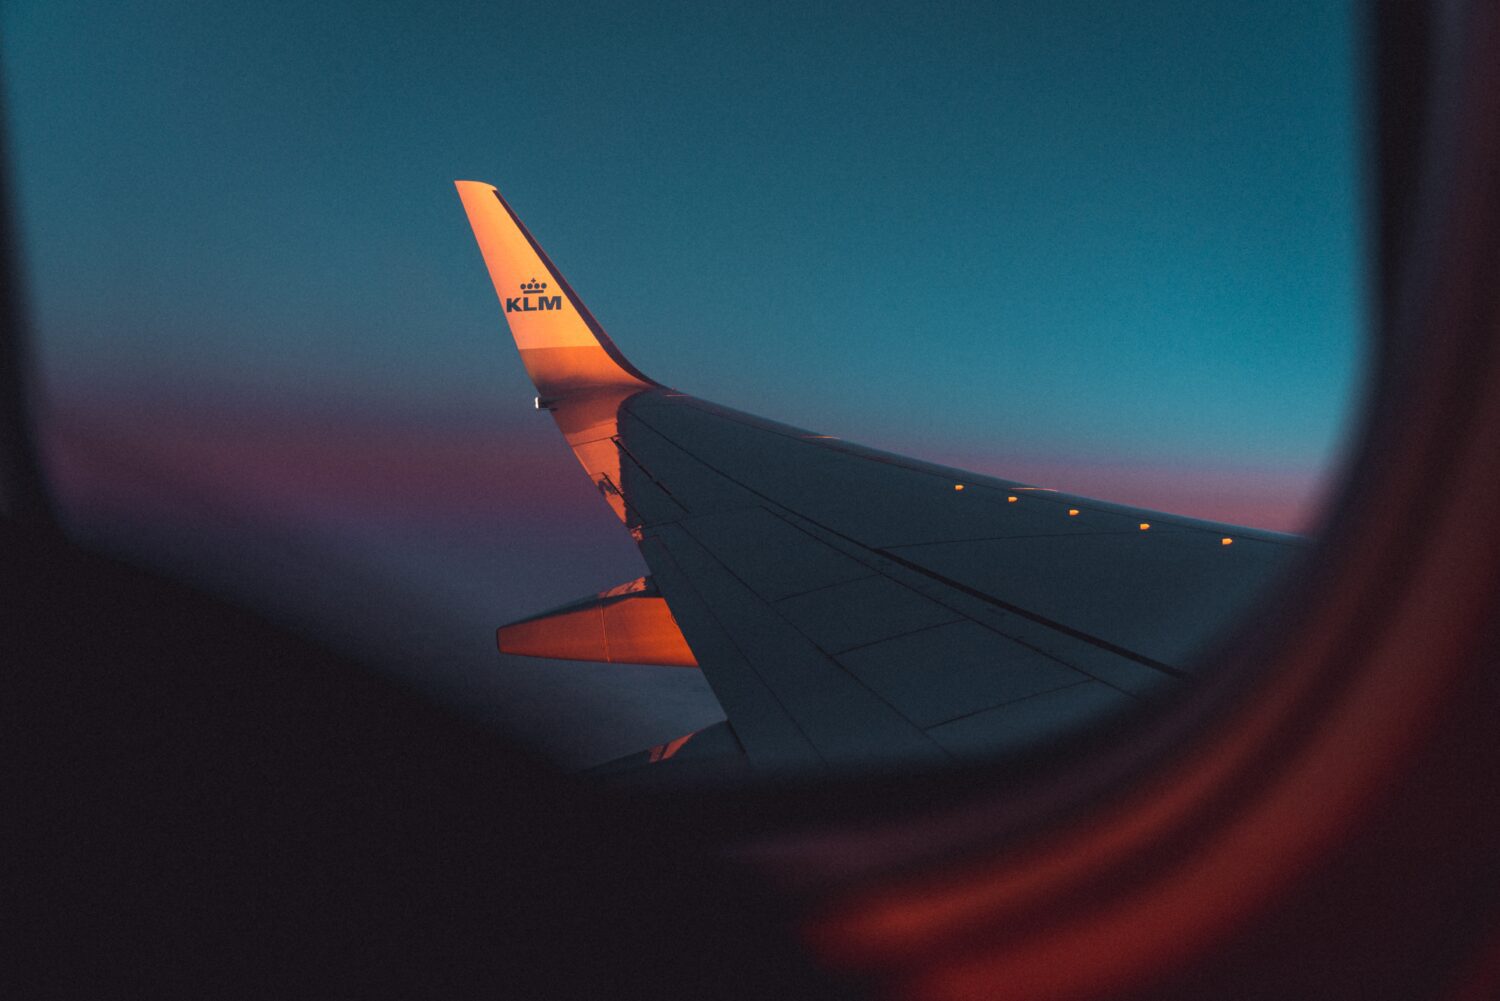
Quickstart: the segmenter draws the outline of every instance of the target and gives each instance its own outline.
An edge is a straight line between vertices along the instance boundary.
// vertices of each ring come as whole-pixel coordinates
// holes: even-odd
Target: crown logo
[[[539,283],[534,277],[530,281],[521,283],[519,287],[524,295],[531,294],[540,294],[546,291],[547,283],[543,282]]]

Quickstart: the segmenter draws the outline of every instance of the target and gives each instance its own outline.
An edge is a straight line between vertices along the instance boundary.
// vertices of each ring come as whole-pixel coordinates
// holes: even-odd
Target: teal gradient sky
[[[1359,91],[1352,15],[1346,2],[1098,4],[1095,0],[927,5],[81,3],[77,0],[9,0],[0,16],[0,43],[51,455],[71,518],[105,538],[170,518],[215,518],[224,552],[255,551],[253,526],[270,523],[360,553],[395,537],[422,580],[462,575],[489,604],[485,628],[640,573],[628,540],[589,489],[549,420],[537,413],[450,181],[495,182],[631,360],[653,377],[699,396],[882,448],[1115,500],[1289,531],[1309,525],[1358,405],[1364,355]]]

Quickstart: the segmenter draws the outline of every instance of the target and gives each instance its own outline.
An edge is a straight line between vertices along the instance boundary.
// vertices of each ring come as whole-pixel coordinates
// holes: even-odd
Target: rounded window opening
[[[1342,5],[1110,13],[1083,6],[1035,11],[908,12],[827,24],[819,13],[636,19],[634,43],[537,24],[546,41],[488,59],[503,23],[457,35],[423,24],[429,43],[393,52],[357,36],[339,43],[369,56],[335,87],[320,42],[250,10],[174,24],[122,9],[81,35],[53,30],[77,12],[62,4],[12,18],[6,50],[18,182],[45,390],[44,453],[74,537],[229,594],[527,740],[565,766],[614,782],[731,782],[842,771],[922,771],[1052,748],[1203,682],[1217,644],[1294,572],[1335,475],[1361,377],[1361,246],[1353,29]],[[673,52],[663,76],[641,73],[631,52]],[[196,82],[189,102],[161,64],[188,66]],[[227,52],[244,64],[231,74],[201,61]],[[98,92],[120,95],[108,115],[92,107]]]

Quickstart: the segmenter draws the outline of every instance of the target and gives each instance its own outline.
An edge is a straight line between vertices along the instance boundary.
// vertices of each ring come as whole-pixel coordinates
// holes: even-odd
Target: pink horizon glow
[[[81,513],[119,508],[147,513],[220,506],[265,517],[412,519],[426,522],[497,518],[555,528],[599,513],[602,507],[556,433],[508,435],[506,427],[450,418],[437,421],[351,409],[310,413],[235,403],[130,400],[128,405],[95,398],[54,408],[43,426],[44,452],[56,491],[66,508]],[[921,458],[1095,498],[1215,521],[1299,533],[1316,524],[1333,472],[1224,466],[1207,468],[1066,458],[969,453],[925,453]]]
[[[272,517],[325,519],[338,516],[446,521],[499,517],[558,523],[578,513],[578,483],[568,483],[555,490],[576,467],[559,435],[507,440],[505,428],[407,423],[360,413],[320,414],[301,422],[275,410],[261,414],[158,403],[119,408],[90,404],[57,408],[43,426],[44,455],[53,484],[65,508],[85,514],[94,509],[124,509],[149,513],[163,509],[222,508]],[[582,491],[584,501],[595,504],[591,487]]]

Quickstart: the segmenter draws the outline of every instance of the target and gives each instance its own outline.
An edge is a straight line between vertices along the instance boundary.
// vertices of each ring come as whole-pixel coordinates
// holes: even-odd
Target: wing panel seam
[[[685,586],[691,589],[700,606],[723,638],[734,650],[762,688],[820,761],[826,765],[827,760],[793,713],[789,709],[714,610],[712,606],[692,583],[691,575],[686,572],[672,553],[670,545],[658,532],[652,531],[647,537],[657,542],[664,558],[672,564],[672,568]],[[702,548],[702,544],[679,523],[674,528],[687,534],[692,542]],[[714,670],[704,668],[704,674],[712,689]]]
[[[1189,679],[1191,675],[1185,671],[1010,603],[946,577],[884,549],[870,547],[804,515],[797,516],[818,528],[876,556],[884,557],[912,571],[944,584],[970,596],[1071,637],[1181,680]],[[775,508],[783,508],[773,498],[725,472],[670,437],[637,413],[632,412],[632,417],[701,465]],[[894,581],[910,590],[908,585]]]
[[[929,742],[946,756],[951,757],[951,753],[926,734],[923,727],[882,695],[870,687],[836,659],[835,652],[828,651],[812,637],[808,636],[777,607],[775,602],[768,601],[729,567],[719,560],[685,522],[673,526],[688,535],[708,556],[726,574],[752,595],[795,634],[800,637],[822,656],[833,668],[909,724]],[[911,592],[926,599],[917,592]]]

